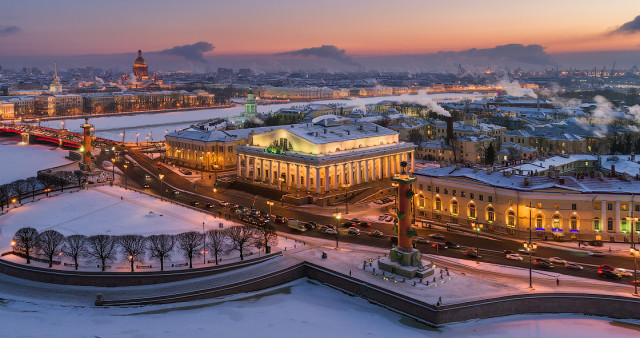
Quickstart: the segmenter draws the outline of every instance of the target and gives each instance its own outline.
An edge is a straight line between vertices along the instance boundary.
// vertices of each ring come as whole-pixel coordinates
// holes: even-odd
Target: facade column
[[[257,158],[253,157],[253,179],[254,183],[256,181],[257,173],[257,166],[256,159]]]
[[[415,170],[414,166],[415,158],[415,151],[412,151],[410,152],[411,156],[411,172],[414,172]]]
[[[277,167],[277,179],[275,183],[279,186],[278,187],[282,184],[280,180],[282,177],[282,162],[280,161],[276,161]],[[285,179],[286,181],[286,176]]]
[[[330,190],[329,170],[331,168],[328,166],[327,166],[323,169],[325,169],[324,183],[325,187],[325,193],[329,192]]]
[[[261,182],[264,182],[265,180],[265,176],[264,159],[260,159],[261,178]]]
[[[395,157],[396,165],[395,163],[396,167],[396,172],[401,172],[400,161],[400,156],[398,153]]]
[[[349,175],[351,174],[351,171],[347,168],[349,164],[350,163],[344,163],[342,167],[343,173],[343,184],[348,185],[346,184],[351,184],[352,179],[351,178]]]
[[[291,178],[290,166],[290,162],[286,162],[286,169],[287,185],[290,189],[292,187],[294,179]]]
[[[241,155],[239,154],[237,154],[237,177],[241,177]]]
[[[616,233],[620,233],[621,232],[621,228],[620,209],[620,203],[621,202],[617,201],[615,203],[615,213],[614,226],[614,230]]]
[[[383,159],[384,158],[380,157],[376,160],[378,160],[378,170],[379,176],[381,180],[384,179],[384,168]]]
[[[367,183],[369,182],[369,160],[365,160],[365,165],[364,178],[364,182]]]
[[[600,228],[603,233],[607,231],[606,229],[607,225],[606,210],[607,205],[605,200],[601,201],[601,215]]]
[[[319,194],[321,193],[320,186],[320,167],[316,167],[315,180],[316,193]]]
[[[300,178],[300,165],[298,164],[294,165],[296,166],[295,185],[296,190],[299,189],[300,183],[301,185]]]
[[[273,160],[269,160],[268,163],[269,168],[268,173],[268,182],[270,185],[273,184]]]
[[[310,166],[308,165],[306,165],[306,174],[305,178],[306,190],[308,192],[310,192]]]
[[[250,169],[249,165],[249,161],[250,157],[249,156],[245,154],[244,156],[245,170],[244,174],[244,178],[249,178],[249,169]]]
[[[389,171],[387,156],[385,156],[381,158],[381,159],[383,170],[383,178],[390,178]]]
[[[372,181],[376,181],[377,179],[377,168],[378,170],[376,163],[376,158],[374,158],[371,160],[372,164]]]
[[[338,164],[334,164],[334,189],[337,190],[339,189],[338,169]]]

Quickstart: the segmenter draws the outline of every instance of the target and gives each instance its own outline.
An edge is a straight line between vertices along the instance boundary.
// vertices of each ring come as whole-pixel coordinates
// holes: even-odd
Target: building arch
[[[544,229],[545,225],[544,219],[545,220],[544,216],[542,213],[538,213],[535,217],[534,223],[534,227],[538,229]]]
[[[576,214],[573,215],[572,214],[569,220],[570,231],[578,231],[579,229],[579,223],[580,221],[578,216]]]
[[[434,210],[439,212],[442,211],[442,201],[440,197],[438,196],[437,195],[434,199]]]
[[[602,226],[601,221],[599,217],[594,217],[593,220],[593,227],[594,231],[598,232],[600,231]]]
[[[490,205],[491,206],[487,206],[486,211],[486,219],[488,223],[494,223],[496,219],[495,207],[494,209],[494,207]]]
[[[457,216],[459,213],[459,205],[458,201],[454,198],[452,198],[450,202],[450,213],[455,216]]]
[[[508,210],[506,213],[506,225],[509,227],[515,227],[516,223],[516,215],[514,211],[512,210]]]
[[[477,217],[477,208],[474,202],[469,202],[467,206],[467,210],[468,218],[472,219],[476,219]]]
[[[551,222],[552,229],[562,229],[562,217],[561,215],[557,213],[552,216],[552,224]]]
[[[425,202],[425,198],[423,194],[421,193],[419,194],[418,195],[418,207],[424,209],[426,205]]]
[[[609,217],[607,220],[607,231],[609,232],[613,232],[614,230],[614,222],[612,217]]]

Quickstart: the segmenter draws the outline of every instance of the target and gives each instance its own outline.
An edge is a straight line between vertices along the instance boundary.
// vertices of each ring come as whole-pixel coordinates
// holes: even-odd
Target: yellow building
[[[629,239],[632,228],[639,234],[636,218],[640,216],[640,181],[631,179],[628,175],[610,178],[600,174],[593,175],[559,176],[553,173],[549,176],[527,176],[517,175],[514,170],[500,172],[450,166],[439,168],[429,167],[416,172],[417,182],[413,185],[416,192],[414,201],[418,219],[437,219],[462,225],[481,224],[484,231],[528,236],[530,223],[535,238],[616,241],[621,242]]]

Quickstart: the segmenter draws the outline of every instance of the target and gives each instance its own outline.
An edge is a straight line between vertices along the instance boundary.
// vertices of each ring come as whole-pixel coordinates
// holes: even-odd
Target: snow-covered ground
[[[221,118],[239,115],[244,111],[244,105],[238,105],[234,107],[217,109],[188,110],[164,113],[127,115],[91,118],[90,122],[96,127],[96,136],[119,141],[123,140],[123,131],[125,142],[136,142],[136,134],[139,134],[138,140],[145,143],[147,135],[155,141],[164,140],[165,133],[187,127],[198,122],[216,118]],[[296,102],[258,106],[258,111],[264,113],[294,106],[303,106],[309,103],[339,103],[364,108],[364,104],[371,104],[386,100],[397,100],[400,96],[387,96],[383,97],[356,98],[348,100],[328,100],[308,102]],[[429,96],[436,100],[471,98],[488,96],[484,94],[442,93]],[[85,119],[63,119],[68,129],[75,132],[81,132],[80,126]],[[41,121],[42,126],[54,128],[60,128],[61,124],[60,120]]]
[[[184,304],[117,308],[102,308],[78,306],[65,306],[50,303],[36,304],[30,301],[4,299],[0,311],[2,322],[2,336],[47,337],[125,336],[146,337],[279,337],[420,337],[442,335],[453,337],[593,337],[636,337],[638,332],[640,321],[614,321],[610,319],[575,315],[524,315],[454,324],[435,329],[370,303],[361,298],[348,296],[338,291],[306,279],[250,294],[243,294]]]
[[[0,184],[4,184],[12,182],[16,180],[36,176],[38,170],[64,165],[73,162],[65,158],[69,151],[42,145],[30,145],[19,143],[17,140],[0,138]]]

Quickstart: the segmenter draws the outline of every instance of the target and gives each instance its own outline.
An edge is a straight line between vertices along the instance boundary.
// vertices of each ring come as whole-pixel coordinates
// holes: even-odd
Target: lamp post
[[[272,205],[274,205],[274,202],[270,201],[265,202],[269,205],[269,216],[271,219],[272,211]]]
[[[112,184],[115,183],[115,157],[111,159],[112,165]]]
[[[626,217],[626,219],[630,221],[631,242],[630,253],[634,258],[634,291],[633,296],[639,296],[638,291],[638,287],[637,266],[637,257],[640,253],[638,249],[635,246],[633,235],[635,230],[633,226],[637,227],[638,217]],[[633,216],[633,206],[631,210]]]
[[[336,249],[337,249],[339,245],[338,240],[338,233],[339,233],[338,229],[338,225],[339,221],[341,218],[341,213],[337,211],[337,207],[336,209],[336,212],[333,213],[334,218],[335,216],[336,222],[336,229],[335,227],[336,235]]]
[[[482,225],[478,223],[472,222],[471,224],[472,228],[476,233],[476,255],[477,255],[476,259],[476,263],[479,264],[479,234],[481,230]]]
[[[283,197],[283,184],[284,180],[281,176],[279,179],[280,185],[280,194],[281,206],[284,206]]]
[[[346,183],[342,185],[345,190],[345,214],[348,214],[348,199],[347,201],[348,196],[348,192],[349,184]]]
[[[529,241],[524,243],[524,247],[525,247],[529,255],[529,280],[530,284],[529,288],[530,290],[534,290],[532,284],[532,251],[538,246],[534,243],[532,243],[532,213],[533,207],[532,209],[532,204],[530,201],[529,206]]]
[[[139,146],[139,132],[137,132],[136,135],[136,145]]]
[[[127,170],[128,165],[126,164],[123,165],[124,169],[125,183],[125,188],[126,190],[128,186],[127,181],[128,183],[126,168]]]
[[[15,253],[15,247],[17,243],[15,242],[17,241],[11,241],[10,246],[11,244],[12,249],[12,253],[16,254]]]
[[[163,192],[163,187],[162,185],[164,176],[163,174],[159,174],[158,176],[160,180],[160,198],[162,202]]]

